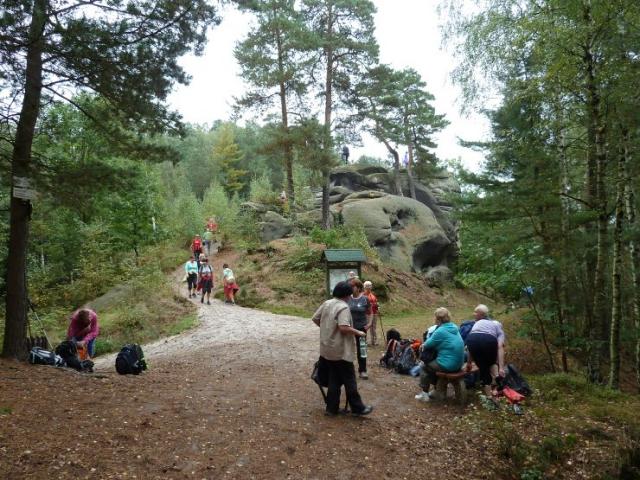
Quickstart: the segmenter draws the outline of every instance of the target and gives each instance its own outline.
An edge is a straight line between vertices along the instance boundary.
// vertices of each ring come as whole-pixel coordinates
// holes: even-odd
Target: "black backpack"
[[[128,344],[123,347],[116,357],[115,364],[116,370],[120,375],[132,374],[137,375],[148,368],[142,350],[139,344]]]
[[[508,387],[525,396],[528,396],[532,394],[532,390],[528,383],[513,364],[508,364],[505,369],[505,378],[496,380],[500,389]]]
[[[398,357],[395,367],[396,372],[402,374],[409,374],[410,370],[416,365],[416,358],[415,353],[413,349],[411,340],[403,340],[398,348],[401,348],[401,352]]]
[[[81,361],[78,356],[77,347],[75,341],[68,340],[60,343],[56,348],[55,353],[61,357],[64,362],[64,366],[83,372],[93,372],[94,363],[90,360],[85,360]]]
[[[49,351],[43,349],[39,347],[33,347],[29,354],[29,363],[36,365],[64,366],[64,361],[61,356]]]

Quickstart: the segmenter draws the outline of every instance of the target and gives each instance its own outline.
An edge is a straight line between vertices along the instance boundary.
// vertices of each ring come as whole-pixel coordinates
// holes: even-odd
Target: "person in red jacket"
[[[202,255],[203,251],[203,244],[200,235],[195,235],[195,237],[191,244],[191,250],[194,256],[194,258],[199,259],[201,253]]]
[[[370,344],[374,345],[378,345],[376,328],[379,318],[379,308],[377,298],[372,291],[372,282],[366,280],[363,285],[364,287],[364,295],[369,299],[369,307],[366,312],[367,322],[369,327],[367,331],[370,337]]]
[[[95,341],[99,333],[99,328],[97,315],[93,310],[84,308],[78,310],[72,314],[67,334],[67,339],[75,341],[79,347],[86,347],[87,352],[90,357],[95,356]]]

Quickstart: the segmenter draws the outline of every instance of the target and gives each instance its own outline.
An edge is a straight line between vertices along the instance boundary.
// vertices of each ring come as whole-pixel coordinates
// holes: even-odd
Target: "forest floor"
[[[525,449],[549,436],[544,419],[529,408],[521,418],[504,411],[499,414],[484,411],[473,404],[463,408],[450,404],[420,404],[413,399],[418,390],[415,378],[393,374],[376,366],[381,349],[370,349],[370,380],[358,382],[364,402],[376,406],[368,418],[326,417],[320,392],[308,377],[317,354],[318,329],[308,318],[280,315],[212,300],[212,306],[193,302],[198,309],[198,326],[188,331],[143,346],[150,369],[139,376],[118,376],[114,370],[114,354],[97,358],[95,374],[81,374],[68,370],[0,360],[0,478],[66,479],[99,478],[177,479],[260,478],[340,479],[361,478],[445,478],[449,479],[518,478],[529,472],[532,479],[543,473],[527,466],[533,451]],[[591,437],[570,437],[572,441],[563,443],[567,432],[558,432],[560,445],[550,452],[557,457],[545,464],[547,478],[591,478],[609,470],[614,459],[606,447],[619,439],[614,428],[602,422],[579,422],[590,429]],[[173,277],[178,289],[180,272]]]

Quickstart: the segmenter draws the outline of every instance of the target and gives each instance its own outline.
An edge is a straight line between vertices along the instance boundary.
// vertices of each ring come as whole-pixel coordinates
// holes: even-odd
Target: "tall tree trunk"
[[[411,198],[415,200],[416,198],[415,186],[413,176],[413,164],[414,154],[413,143],[409,141],[408,148],[408,161],[407,172],[409,189]]]
[[[640,248],[632,235],[627,242],[630,260],[628,271],[629,269],[632,285],[632,307],[631,311],[633,323],[635,327],[636,333],[635,364],[637,385],[640,387]],[[629,132],[625,130],[624,141],[624,153],[626,158],[624,163],[625,203],[625,211],[628,226],[632,229],[636,229],[636,219],[637,221],[635,198],[635,193],[632,180],[629,169],[629,165],[631,165],[631,157]]]
[[[601,102],[595,74],[596,63],[592,50],[593,37],[590,32],[585,39],[583,58],[583,62],[585,70],[585,85],[587,101],[587,142],[586,199],[591,208],[597,211],[598,215],[597,230],[596,255],[595,262],[592,255],[587,253],[587,270],[589,288],[593,302],[592,309],[589,305],[586,313],[587,319],[588,351],[588,377],[591,382],[601,382],[601,357],[603,341],[602,334],[606,323],[604,281],[605,263],[606,218],[603,219],[603,214],[606,209],[606,197],[604,197],[604,132],[601,126]],[[588,30],[592,27],[593,21],[590,6],[587,2],[583,7],[583,18]],[[593,226],[587,226],[587,237],[592,238]]]
[[[325,101],[324,124],[325,129],[324,146],[323,150],[328,160],[330,156],[331,142],[332,93],[333,81],[334,53],[332,47],[328,46],[325,49],[326,66],[325,85]],[[330,190],[330,168],[324,172],[324,177],[322,193],[322,228],[326,230],[330,228],[330,204],[329,200]],[[331,38],[333,31],[333,13],[331,5],[329,5],[327,20],[327,44],[331,46]]]
[[[561,356],[562,368],[563,372],[568,373],[567,346],[567,325],[569,321],[567,309],[569,303],[568,286],[567,288],[568,267],[566,259],[569,258],[569,227],[568,225],[570,212],[569,199],[564,195],[569,193],[569,171],[566,152],[567,152],[565,130],[561,128],[559,134],[560,141],[559,148],[560,172],[559,179],[561,211],[560,212],[560,236],[561,234],[560,247],[559,272],[557,278],[558,285],[557,292],[558,316],[560,332]]]
[[[397,150],[387,141],[383,139],[383,142],[388,151],[392,156],[394,160],[394,167],[393,182],[394,194],[399,196],[403,196],[402,188],[400,182],[400,178],[399,169],[400,163],[399,154]]]
[[[286,86],[284,80],[284,71],[283,50],[281,34],[279,28],[276,32],[276,41],[278,52],[278,66],[280,82],[279,87],[279,92],[281,108],[281,113],[282,133],[284,137],[283,142],[283,153],[285,166],[286,184],[287,195],[291,206],[293,206],[295,199],[293,172],[293,151],[289,134],[287,99]]]
[[[24,349],[27,326],[27,304],[26,261],[31,203],[12,196],[10,204],[10,225],[7,273],[6,317],[2,356],[7,357],[22,358],[25,354]],[[11,165],[13,177],[28,177],[30,169],[32,145],[40,109],[42,85],[42,55],[44,47],[44,39],[43,35],[46,22],[47,0],[35,0],[29,32],[29,45],[27,49],[24,96],[19,120],[17,125]]]
[[[613,245],[612,301],[612,309],[610,329],[610,339],[609,350],[610,360],[609,387],[615,389],[619,388],[620,358],[620,328],[622,308],[621,278],[622,256],[622,240],[624,221],[624,214],[625,204],[624,200],[625,186],[625,163],[627,155],[624,147],[618,156],[616,188],[615,226],[614,230]]]

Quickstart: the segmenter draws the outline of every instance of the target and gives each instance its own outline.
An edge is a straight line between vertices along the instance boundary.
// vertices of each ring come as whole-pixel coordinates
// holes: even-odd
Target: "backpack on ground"
[[[513,390],[522,395],[527,396],[531,395],[532,390],[528,383],[513,364],[508,364],[505,369],[505,377],[499,381],[499,388],[509,387]]]
[[[132,374],[137,375],[148,368],[147,366],[142,349],[139,344],[128,344],[123,347],[116,357],[115,364],[116,370],[120,375]]]
[[[380,360],[380,365],[389,369],[394,368],[393,362],[394,354],[395,356],[395,351],[400,341],[392,338],[388,340],[387,347],[383,355]]]
[[[414,349],[412,347],[412,340],[404,340],[400,342],[398,350],[397,360],[395,363],[395,369],[397,373],[404,374],[408,374],[413,368],[416,364],[416,357]]]
[[[78,353],[76,342],[68,340],[60,343],[56,348],[55,353],[61,357],[64,362],[64,366],[74,369],[81,372],[93,372],[94,363],[90,360],[80,360]]]
[[[53,352],[48,351],[39,347],[33,347],[29,354],[29,363],[36,365],[64,366],[64,361],[62,357]]]

